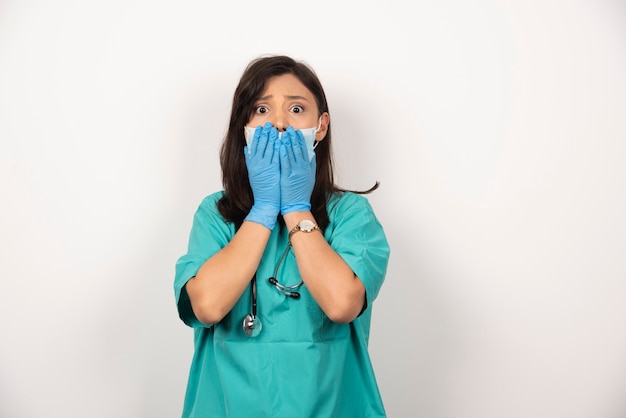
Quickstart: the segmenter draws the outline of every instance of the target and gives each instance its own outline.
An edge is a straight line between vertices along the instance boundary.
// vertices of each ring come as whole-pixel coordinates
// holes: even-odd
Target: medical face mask
[[[315,135],[319,130],[321,126],[321,118],[319,124],[317,128],[310,128],[300,129],[303,135],[307,149],[309,160],[310,162],[315,154],[314,150],[320,142],[315,142]],[[248,152],[250,152],[250,146],[253,139],[256,128],[254,127],[246,127],[244,128],[246,141],[248,148]],[[278,132],[279,141],[281,139],[283,132]]]

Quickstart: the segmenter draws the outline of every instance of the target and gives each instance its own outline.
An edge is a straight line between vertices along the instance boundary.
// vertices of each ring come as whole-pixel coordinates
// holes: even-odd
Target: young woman
[[[255,60],[247,66],[234,93],[230,123],[220,154],[224,190],[205,197],[194,216],[187,253],[177,261],[174,288],[179,314],[184,323],[195,329],[195,347],[184,405],[183,417],[342,417],[385,417],[385,412],[367,349],[372,306],[384,279],[390,250],[383,230],[364,194],[373,191],[379,184],[364,192],[345,191],[334,184],[329,110],[322,86],[312,68],[287,56],[267,56]]]

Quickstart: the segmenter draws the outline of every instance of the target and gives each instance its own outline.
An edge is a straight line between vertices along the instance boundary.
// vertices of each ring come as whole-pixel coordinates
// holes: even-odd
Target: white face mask
[[[311,128],[299,129],[302,133],[304,138],[308,153],[309,159],[310,162],[315,154],[314,150],[320,142],[315,142],[315,136],[321,127],[321,118],[319,124],[317,128]],[[248,151],[250,154],[250,146],[253,139],[256,128],[254,127],[249,127],[245,126],[244,130],[246,141],[248,147]],[[283,132],[278,132],[279,139],[281,139]]]

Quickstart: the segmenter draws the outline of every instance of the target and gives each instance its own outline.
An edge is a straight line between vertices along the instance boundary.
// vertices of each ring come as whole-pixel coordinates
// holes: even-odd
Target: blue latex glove
[[[292,127],[288,127],[281,137],[280,152],[280,193],[281,197],[280,212],[284,215],[291,212],[302,211],[309,211],[311,208],[310,200],[315,182],[316,168],[316,157],[309,161],[307,149],[303,135],[300,131],[295,131]]]
[[[252,207],[245,220],[259,223],[272,230],[276,223],[280,208],[281,197],[280,192],[280,167],[278,131],[268,122],[262,127],[257,127],[248,153],[248,146],[244,146],[244,152],[249,181],[253,192],[254,202]]]

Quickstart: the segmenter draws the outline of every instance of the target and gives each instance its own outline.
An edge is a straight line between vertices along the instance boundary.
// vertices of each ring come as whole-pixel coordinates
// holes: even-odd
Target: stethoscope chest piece
[[[244,318],[242,326],[245,333],[248,337],[256,337],[260,333],[262,329],[262,325],[260,320],[257,316],[256,277],[256,273],[251,280],[251,289],[252,309],[252,313],[247,314]]]
[[[259,318],[251,314],[247,314],[243,320],[243,329],[247,336],[254,337],[258,336],[262,329],[262,324]]]

